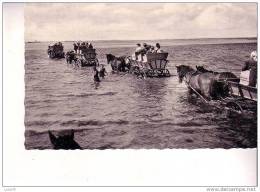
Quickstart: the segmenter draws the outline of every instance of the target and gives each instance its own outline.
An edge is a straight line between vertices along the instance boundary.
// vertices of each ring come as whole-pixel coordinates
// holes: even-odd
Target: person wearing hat
[[[143,49],[144,48],[142,48],[140,43],[135,44],[137,45],[134,55],[135,56],[135,60],[138,60],[138,57],[141,53]]]
[[[77,53],[78,48],[78,44],[76,43],[73,44],[73,45],[75,53]]]
[[[142,50],[141,44],[139,43],[135,44],[137,45],[135,52],[138,53],[140,53]]]
[[[155,52],[158,53],[162,53],[162,51],[159,43],[156,43],[156,47]]]
[[[147,44],[148,43],[143,43],[144,51],[145,53],[149,51],[150,50],[152,46]]]

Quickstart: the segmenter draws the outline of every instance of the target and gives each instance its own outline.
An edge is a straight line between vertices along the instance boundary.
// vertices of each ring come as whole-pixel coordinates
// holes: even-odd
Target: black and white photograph
[[[256,191],[258,186],[258,129],[257,104],[258,20],[258,2],[124,2],[53,2],[32,2],[2,2],[2,169],[2,188],[6,191],[35,191],[35,187],[41,191],[67,191],[71,190],[84,191],[86,187],[109,187],[164,187],[165,191]],[[151,192],[156,189],[145,188]],[[113,188],[119,191],[123,188]]]
[[[256,69],[257,59],[257,3],[251,3],[102,3],[43,3],[30,3],[25,5],[25,149],[167,149],[182,148],[186,149],[209,148],[257,148],[257,117],[256,113],[257,103],[257,73]]]

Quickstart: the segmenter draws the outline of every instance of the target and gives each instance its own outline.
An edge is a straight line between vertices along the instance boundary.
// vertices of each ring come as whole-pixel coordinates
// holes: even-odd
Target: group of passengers
[[[75,53],[82,53],[82,50],[90,49],[94,49],[92,44],[88,42],[76,42],[73,44]]]
[[[143,45],[142,45],[139,43],[135,44],[137,45],[135,52],[132,56],[132,59],[135,60],[146,62],[147,60],[147,56],[146,58],[147,53],[162,53],[161,47],[159,43],[156,43],[155,46],[147,44],[148,43],[143,43]]]
[[[51,50],[52,47],[54,51],[58,50],[63,51],[64,48],[61,42],[58,42],[52,45],[49,45],[48,48],[48,54]]]

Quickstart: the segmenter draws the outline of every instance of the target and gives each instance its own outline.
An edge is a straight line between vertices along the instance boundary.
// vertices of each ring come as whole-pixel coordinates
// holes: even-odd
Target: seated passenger
[[[141,60],[141,53],[143,49],[144,48],[142,48],[140,43],[135,44],[137,45],[137,46],[133,55],[132,56],[133,59],[136,60]]]
[[[144,50],[145,54],[149,51],[152,46],[145,43],[143,43]]]
[[[79,46],[75,43],[73,44],[75,53],[77,53],[78,47]]]
[[[93,46],[90,42],[89,45],[89,49],[93,49]]]
[[[162,53],[163,52],[160,47],[160,44],[158,43],[156,43],[156,47],[155,52],[158,53]]]
[[[150,51],[149,49],[148,53],[154,53],[155,51],[155,50],[154,46],[151,46]]]
[[[77,45],[78,49],[78,53],[80,53],[80,42],[78,40]]]
[[[135,52],[136,53],[138,53],[139,54],[142,50],[141,44],[139,43],[135,44],[137,45]]]

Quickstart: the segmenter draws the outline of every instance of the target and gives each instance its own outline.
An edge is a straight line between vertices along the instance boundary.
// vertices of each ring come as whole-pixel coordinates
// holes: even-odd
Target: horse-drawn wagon
[[[88,49],[83,49],[81,53],[75,53],[72,51],[67,53],[66,55],[66,59],[67,63],[74,63],[76,66],[81,67],[94,66],[98,66],[99,64],[99,62],[97,58],[96,50],[94,49],[86,48]]]
[[[58,43],[56,43],[52,45],[49,45],[48,47],[47,54],[48,52],[48,57],[52,59],[55,58],[64,58],[65,56],[63,46],[60,42]]]
[[[167,56],[168,58],[168,53],[166,52],[162,52],[164,53],[148,53],[144,56],[140,55],[142,54],[136,55],[135,54],[135,58],[130,57],[129,60],[130,60],[131,70],[134,74],[139,75],[150,77],[168,77],[170,76],[170,72],[169,71],[166,67],[168,63]]]
[[[222,73],[205,70],[197,67],[197,71],[188,66],[180,65],[182,66],[177,66],[177,71],[180,82],[184,81],[188,87],[189,93],[193,93],[199,97],[205,103],[214,107],[221,109],[225,109],[228,117],[239,114],[249,115],[251,114],[256,115],[257,105],[257,88],[246,85],[239,83],[240,79],[230,72],[222,72]]]

